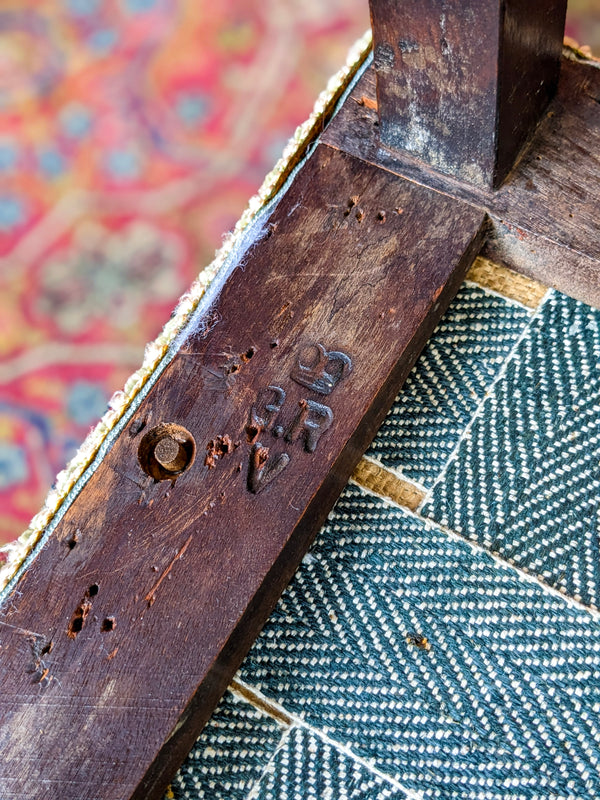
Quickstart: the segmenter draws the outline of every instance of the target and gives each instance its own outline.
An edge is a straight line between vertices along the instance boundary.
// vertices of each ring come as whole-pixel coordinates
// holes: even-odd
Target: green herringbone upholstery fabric
[[[550,291],[535,312],[484,289],[465,284],[428,345],[371,448],[369,456],[426,486],[427,494],[416,514],[395,506],[356,486],[349,485],[240,671],[235,714],[226,698],[171,787],[175,797],[280,800],[415,798],[580,800],[600,795],[600,619],[597,609],[600,521],[600,311]],[[239,715],[253,715],[252,731],[215,759],[211,754],[227,729],[239,730]],[[259,692],[272,708],[257,718],[250,691]],[[255,781],[249,786],[246,759],[253,760]],[[273,713],[281,726],[275,737]]]

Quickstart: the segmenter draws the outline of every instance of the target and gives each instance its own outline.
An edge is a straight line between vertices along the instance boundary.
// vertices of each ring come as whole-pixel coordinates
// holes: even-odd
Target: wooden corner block
[[[560,66],[567,0],[463,0],[449,4],[436,0],[370,0],[381,139],[389,147],[410,153],[436,170],[483,187],[499,186],[511,170],[522,148],[535,129],[556,90]]]

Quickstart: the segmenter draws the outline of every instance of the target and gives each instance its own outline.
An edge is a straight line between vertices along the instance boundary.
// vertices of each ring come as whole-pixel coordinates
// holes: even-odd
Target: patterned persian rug
[[[4,0],[0,5],[0,544],[18,537],[40,506],[52,482],[105,410],[108,399],[142,363],[144,345],[158,334],[175,303],[207,263],[281,153],[297,125],[305,120],[329,77],[343,64],[349,45],[368,28],[368,0],[221,0],[217,4],[199,0]]]

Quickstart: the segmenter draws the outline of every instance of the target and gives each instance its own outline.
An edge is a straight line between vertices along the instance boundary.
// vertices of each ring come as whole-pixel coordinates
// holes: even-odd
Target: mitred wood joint
[[[565,0],[438,0],[370,0],[381,140],[388,147],[410,153],[438,171],[483,187],[498,187],[508,174],[556,91],[559,73],[566,8]]]

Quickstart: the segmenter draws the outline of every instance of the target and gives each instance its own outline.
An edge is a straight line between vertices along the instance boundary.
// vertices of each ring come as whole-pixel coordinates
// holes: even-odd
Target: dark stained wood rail
[[[597,199],[600,194],[600,70],[597,66],[563,59],[558,91],[530,142],[506,181],[499,189],[483,188],[440,173],[414,157],[391,150],[381,142],[376,101],[376,75],[373,66],[365,72],[340,112],[323,134],[324,142],[412,181],[429,187],[489,214],[492,228],[483,253],[490,258],[588,303],[600,307],[600,224]]]
[[[559,74],[567,1],[562,0],[417,0],[370,0],[382,141],[392,148],[408,152],[439,171],[481,186],[499,186],[510,171],[521,149],[534,130],[555,93]]]
[[[418,354],[481,246],[485,215],[320,144],[268,221],[269,236],[260,242],[226,284],[215,307],[211,333],[196,333],[186,342],[20,582],[2,616],[0,779],[2,800],[61,797],[70,800],[160,797],[243,657],[376,430]]]
[[[598,142],[599,73],[584,65],[563,63],[560,93],[500,191],[463,181],[459,147],[454,178],[380,140],[379,129],[392,132],[406,109],[392,103],[393,90],[381,83],[378,118],[374,69],[367,70],[269,217],[264,233],[227,281],[203,325],[191,333],[0,609],[0,799],[5,800],[150,800],[161,797],[377,429],[421,349],[482,246],[511,265],[598,304],[600,244],[595,214],[599,167],[592,149]],[[536,96],[534,53],[540,53],[563,15],[563,3],[536,1],[527,13],[507,4],[508,14],[480,21],[490,36],[500,30],[517,46],[511,18],[534,38],[522,119],[504,143],[507,121],[491,136],[491,118],[499,107],[514,115],[518,105],[501,80],[517,68],[505,50],[494,49],[494,87],[480,116],[486,137],[479,163],[486,181],[504,173],[534,126],[547,99]],[[446,14],[454,54],[465,44],[468,70],[477,70],[482,60],[473,47],[469,20],[447,1],[408,2],[411,36],[417,37],[428,15]],[[376,42],[403,35],[395,3],[372,0]],[[441,72],[425,60],[439,100]],[[555,44],[539,75],[554,75]],[[426,43],[438,31],[430,18]],[[543,12],[550,16],[542,25],[532,19]],[[481,15],[497,5],[485,2]],[[376,65],[385,72],[379,51]]]

